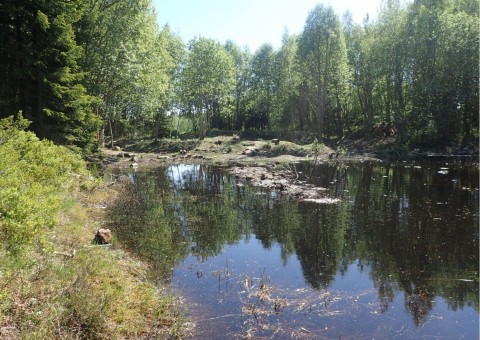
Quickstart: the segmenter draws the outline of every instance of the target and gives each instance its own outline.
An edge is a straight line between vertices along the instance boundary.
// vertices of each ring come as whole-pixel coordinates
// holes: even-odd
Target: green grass
[[[152,338],[180,337],[182,322],[172,296],[161,294],[159,288],[147,279],[148,266],[117,246],[99,246],[91,244],[95,231],[101,226],[105,217],[105,207],[115,198],[116,192],[91,176],[80,157],[67,149],[39,139],[32,133],[23,131],[22,119],[16,122],[11,119],[0,121],[0,337],[7,339],[116,339],[145,337]]]

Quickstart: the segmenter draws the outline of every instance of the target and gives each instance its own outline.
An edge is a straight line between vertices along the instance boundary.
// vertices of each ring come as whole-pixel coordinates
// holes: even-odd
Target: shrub
[[[119,249],[95,246],[89,244],[94,232],[93,226],[99,223],[104,211],[89,208],[101,204],[113,194],[107,187],[96,186],[85,195],[85,190],[77,190],[96,183],[92,181],[80,156],[67,149],[38,139],[33,133],[22,131],[28,124],[23,118],[0,120],[0,338],[21,339],[110,339],[137,338],[173,338],[182,331],[180,320],[174,313],[172,298],[160,293],[156,284],[148,281],[146,276],[147,266]]]
[[[57,146],[46,140],[41,141],[31,132],[22,131],[28,126],[28,122],[19,115],[16,120],[12,117],[0,121],[0,248],[11,254],[17,253],[22,249],[42,241],[46,230],[55,224],[61,207],[63,194],[80,184],[88,175],[85,164],[80,156],[63,147]]]

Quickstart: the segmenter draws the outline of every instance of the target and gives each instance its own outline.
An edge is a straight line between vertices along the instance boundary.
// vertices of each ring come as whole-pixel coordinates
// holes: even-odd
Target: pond
[[[168,284],[184,298],[188,317],[192,320],[196,339],[268,338],[283,339],[423,338],[478,339],[479,335],[479,216],[479,165],[462,162],[384,162],[333,163],[316,165],[297,164],[295,170],[300,179],[328,189],[326,195],[340,200],[334,204],[295,201],[264,189],[241,185],[222,168],[205,165],[175,165],[146,172],[127,173],[129,184],[125,193],[111,211],[111,222],[118,240],[152,265],[151,277]]]

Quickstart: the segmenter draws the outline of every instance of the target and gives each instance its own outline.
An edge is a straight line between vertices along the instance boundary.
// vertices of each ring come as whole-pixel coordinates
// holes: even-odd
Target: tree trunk
[[[114,146],[114,139],[113,132],[112,123],[111,119],[108,120],[110,133],[111,139],[111,147],[113,150]]]
[[[103,122],[102,125],[98,133],[98,146],[99,148],[103,148],[105,145],[105,125]]]
[[[322,142],[323,140],[324,121],[325,113],[325,108],[324,103],[320,103],[317,108],[317,115],[318,123],[317,138],[319,142]]]

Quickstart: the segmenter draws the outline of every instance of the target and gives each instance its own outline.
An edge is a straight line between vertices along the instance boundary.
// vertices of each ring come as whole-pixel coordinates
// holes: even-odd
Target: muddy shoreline
[[[160,142],[156,141],[148,141],[141,143],[124,145],[123,147],[105,148],[101,150],[99,159],[90,160],[95,164],[99,164],[102,169],[114,168],[125,169],[151,169],[165,165],[182,163],[186,164],[201,163],[224,167],[230,173],[237,178],[239,185],[247,184],[268,189],[293,199],[321,203],[336,203],[334,199],[327,198],[328,194],[325,188],[315,187],[303,181],[298,180],[298,174],[292,172],[288,164],[303,162],[319,163],[323,162],[378,161],[401,159],[428,159],[445,158],[458,160],[462,159],[478,162],[478,152],[474,149],[450,150],[446,153],[424,150],[414,150],[409,153],[409,158],[402,158],[400,154],[396,157],[380,157],[371,146],[364,143],[345,143],[331,147],[324,145],[320,148],[315,149],[310,145],[300,145],[286,141],[270,140],[242,140],[235,136],[221,136],[198,141],[190,141],[173,140]]]

